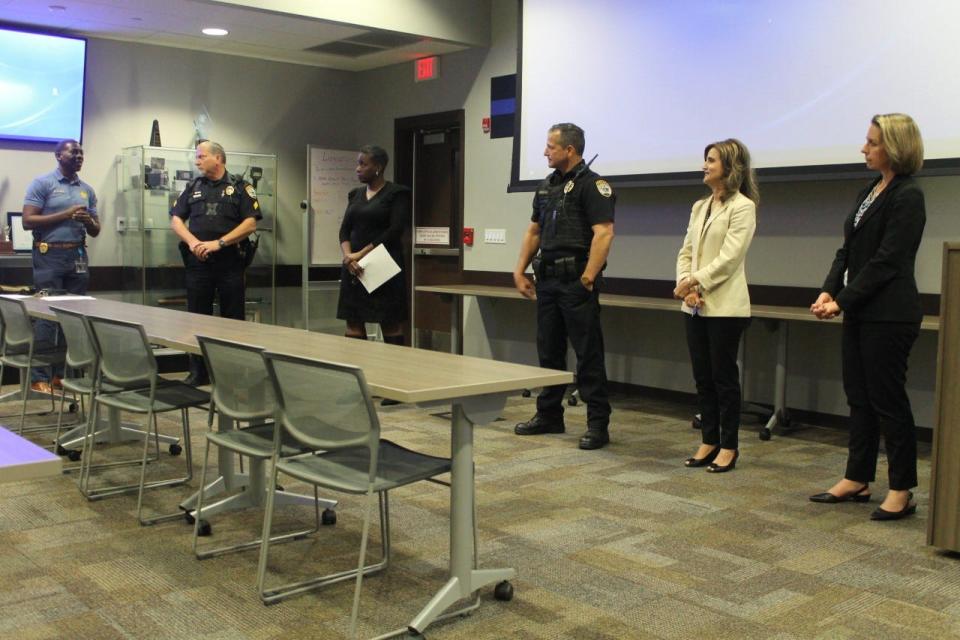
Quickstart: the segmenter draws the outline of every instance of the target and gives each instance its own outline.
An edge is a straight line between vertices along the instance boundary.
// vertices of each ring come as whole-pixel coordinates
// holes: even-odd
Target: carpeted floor
[[[811,426],[761,443],[752,424],[742,430],[740,462],[733,473],[714,475],[681,466],[699,437],[690,427],[690,406],[622,395],[614,398],[613,444],[589,453],[576,449],[584,420],[583,406],[567,409],[567,434],[522,438],[512,435],[513,424],[532,415],[533,399],[512,398],[502,420],[475,431],[481,566],[515,566],[515,599],[503,603],[484,590],[481,607],[470,616],[429,627],[427,638],[497,639],[770,638],[960,638],[960,560],[925,546],[930,449],[921,445],[918,516],[889,524],[867,519],[886,487],[883,461],[873,503],[830,506],[809,503],[806,495],[827,489],[843,472],[844,434]],[[347,638],[353,583],[343,583],[266,608],[254,593],[257,550],[200,561],[191,554],[191,528],[181,520],[142,528],[135,521],[136,497],[121,496],[88,503],[77,491],[73,474],[53,480],[0,484],[0,638],[171,638],[238,639]],[[388,572],[364,580],[360,632],[367,638],[405,625],[444,581],[448,547],[447,488],[422,483],[391,494],[393,557]],[[308,539],[271,548],[270,577],[277,581],[353,566],[359,545],[361,505],[357,498],[339,495],[338,522]],[[448,419],[415,407],[399,406],[381,410],[385,435],[404,445],[437,454],[449,455]],[[192,486],[154,490],[147,501],[149,510],[169,511],[199,483],[206,415],[193,412],[195,477]],[[262,513],[252,510],[212,518],[212,544],[258,537]],[[310,508],[288,507],[277,512],[279,529],[310,522]],[[151,476],[182,471],[183,459],[163,454],[161,463],[149,466]],[[107,471],[96,477],[113,482],[135,480],[135,467]],[[136,453],[135,447],[112,446],[98,460]],[[160,429],[175,434],[179,425],[164,418]],[[372,534],[371,556],[377,552],[379,535]]]

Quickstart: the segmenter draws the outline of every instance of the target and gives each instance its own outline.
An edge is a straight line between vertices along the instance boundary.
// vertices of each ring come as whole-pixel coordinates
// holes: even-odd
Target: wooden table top
[[[60,475],[62,471],[62,461],[60,457],[0,426],[0,483],[27,480]]]
[[[453,295],[468,295],[482,297],[523,300],[525,299],[515,288],[506,286],[463,284],[448,284],[446,285],[423,285],[415,287],[418,292],[428,292]],[[680,302],[672,299],[600,293],[600,302],[602,306],[651,310],[680,311]],[[764,305],[751,305],[751,317],[768,319],[810,322],[842,323],[842,318],[838,317],[826,321],[817,319],[806,307],[795,307]],[[923,317],[921,330],[939,331],[939,316],[928,316]]]
[[[30,314],[36,317],[56,319],[49,307],[60,307],[85,314],[141,323],[152,342],[192,353],[200,353],[196,335],[204,335],[259,346],[273,351],[353,365],[363,369],[369,387],[375,395],[410,403],[444,400],[493,393],[506,393],[545,386],[572,383],[573,373],[492,360],[352,339],[298,329],[215,317],[174,310],[108,300],[78,300],[49,302],[42,298],[28,298],[24,300]]]

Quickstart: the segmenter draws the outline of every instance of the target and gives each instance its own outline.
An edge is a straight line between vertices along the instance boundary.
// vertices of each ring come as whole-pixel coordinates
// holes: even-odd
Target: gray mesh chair
[[[211,401],[208,414],[208,431],[194,520],[193,551],[201,559],[261,546],[260,540],[208,550],[199,549],[199,536],[212,533],[208,520],[211,515],[227,509],[263,506],[265,499],[266,462],[273,454],[275,400],[262,355],[262,348],[204,336],[197,336],[211,381]],[[209,505],[203,504],[211,443],[220,449],[219,456],[235,454],[249,458],[250,463],[248,484],[241,493]],[[320,507],[324,507],[322,523],[335,524],[335,501],[320,499],[315,485],[313,497],[281,492],[277,500],[293,503],[306,503],[315,507],[316,527],[273,537],[271,542],[282,542],[304,537],[319,530],[321,522]],[[247,428],[213,431],[214,412],[233,421],[251,423]],[[281,456],[297,455],[304,452],[303,447],[293,444],[282,448]]]
[[[389,523],[388,490],[447,473],[452,467],[449,459],[421,454],[380,438],[380,424],[362,371],[354,367],[266,352],[264,357],[277,401],[277,429],[274,440],[273,472],[270,477],[257,580],[257,587],[262,601],[268,603],[347,579],[356,578],[350,627],[355,628],[362,576],[385,569],[389,560]],[[272,490],[280,473],[328,489],[366,496],[358,568],[268,589],[265,583],[274,502]],[[366,550],[374,494],[379,498],[382,551],[382,560],[376,564],[366,565]],[[285,458],[280,455],[283,435],[288,435],[312,450],[312,454]]]
[[[59,405],[56,437],[54,441],[57,454],[67,455],[72,462],[81,458],[81,450],[72,447],[83,444],[87,427],[87,421],[91,416],[84,411],[84,398],[91,397],[91,407],[96,385],[96,377],[99,373],[100,357],[90,328],[83,314],[67,309],[51,307],[63,332],[66,341],[65,364],[65,373],[62,383],[64,390],[72,393],[79,401],[81,425],[75,427],[66,433],[62,433],[62,419],[65,400],[65,394],[61,396]],[[101,392],[111,393],[123,390],[123,388],[108,381],[101,381]],[[138,457],[136,460],[119,461],[96,465],[92,468],[99,468],[134,464],[141,462]],[[64,471],[74,471],[80,467],[72,467]],[[94,429],[95,439],[100,433]],[[146,432],[140,432],[146,437]]]
[[[153,352],[142,325],[92,315],[87,317],[97,351],[100,355],[100,366],[91,418],[88,423],[84,448],[90,453],[94,444],[93,429],[100,406],[146,415],[146,429],[153,429],[153,438],[144,437],[139,484],[98,490],[95,497],[126,492],[135,486],[138,492],[137,517],[142,526],[162,521],[183,518],[182,511],[144,519],[143,514],[144,489],[183,484],[192,479],[192,459],[189,424],[189,408],[207,404],[210,398],[208,393],[178,381],[167,380],[160,377]],[[156,414],[180,410],[183,427],[183,443],[186,455],[186,475],[182,477],[146,482],[146,475],[149,444],[152,439],[159,455],[159,434]],[[89,472],[92,455],[83,455],[81,485],[86,487],[88,497],[94,493],[89,489]],[[102,385],[105,379],[125,389],[115,392],[105,392]]]
[[[0,316],[3,320],[3,351],[0,360],[3,365],[15,368],[19,371],[21,406],[18,434],[23,435],[27,403],[33,393],[30,388],[30,370],[36,366],[50,369],[52,380],[52,366],[64,363],[64,349],[38,349],[35,344],[35,334],[25,305],[22,300],[0,297]],[[49,395],[51,410],[38,412],[40,414],[53,413],[56,409],[53,395]],[[53,428],[55,424],[35,426],[28,431],[34,431]]]

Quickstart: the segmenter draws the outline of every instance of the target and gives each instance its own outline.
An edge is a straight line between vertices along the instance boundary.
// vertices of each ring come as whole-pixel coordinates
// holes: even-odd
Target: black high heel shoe
[[[876,521],[887,521],[898,520],[914,514],[916,511],[916,504],[912,503],[913,497],[913,493],[908,491],[908,500],[904,507],[900,510],[895,512],[887,511],[878,506],[871,514],[870,519]]]
[[[720,450],[719,445],[713,449],[713,451],[706,456],[702,458],[690,457],[684,461],[684,465],[689,468],[703,467],[713,462]]]
[[[707,466],[706,471],[712,473],[724,473],[733,470],[739,457],[739,450],[736,449],[733,457],[729,464],[725,465],[718,465],[714,462],[712,462]],[[717,451],[719,452],[719,447]]]
[[[809,496],[809,500],[816,503],[831,504],[844,503],[842,502],[851,501],[860,503],[864,503],[869,501],[871,497],[869,493],[864,494],[869,488],[869,484],[867,484],[855,491],[848,492],[842,495],[836,495],[826,492],[816,494]]]

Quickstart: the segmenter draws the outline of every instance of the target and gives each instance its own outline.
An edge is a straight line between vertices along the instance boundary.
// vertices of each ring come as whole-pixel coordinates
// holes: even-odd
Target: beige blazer
[[[709,220],[704,222],[712,197],[707,197],[694,203],[685,237],[677,259],[676,273],[677,283],[692,274],[700,284],[700,291],[704,303],[698,313],[705,317],[749,317],[751,313],[749,295],[745,271],[745,258],[756,228],[756,208],[755,203],[740,192],[712,211]],[[681,309],[689,315],[693,310],[684,303]]]

